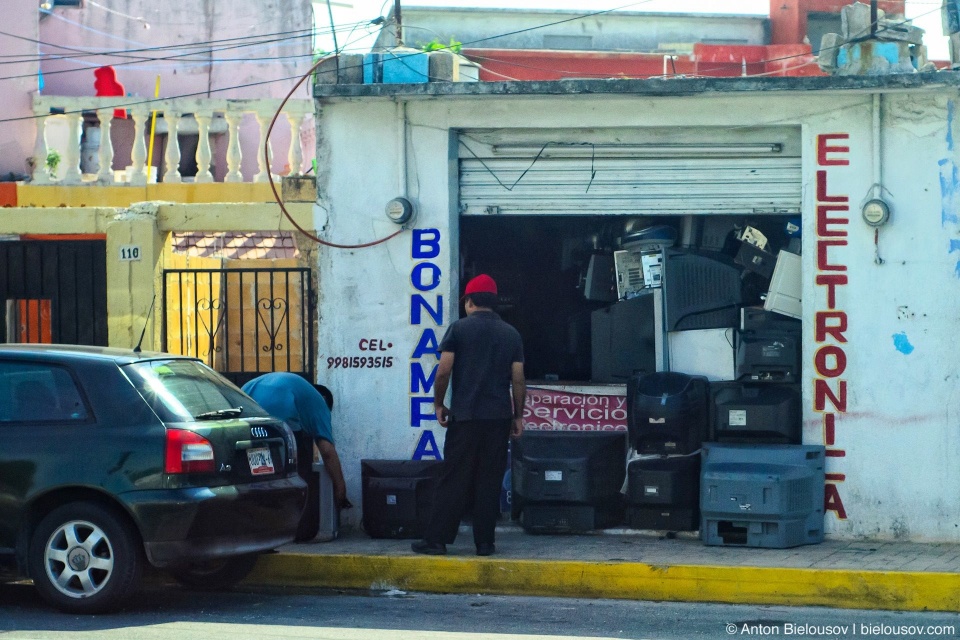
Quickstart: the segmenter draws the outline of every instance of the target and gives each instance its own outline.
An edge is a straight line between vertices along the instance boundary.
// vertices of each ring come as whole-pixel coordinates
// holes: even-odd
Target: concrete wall
[[[42,68],[46,81],[45,94],[71,96],[93,95],[93,68],[112,64],[128,95],[153,98],[157,79],[160,75],[160,97],[182,96],[224,98],[283,98],[312,63],[313,8],[310,0],[247,0],[225,3],[209,0],[187,0],[175,4],[133,0],[116,5],[129,18],[90,4],[84,8],[58,7],[40,20],[40,40],[84,51],[126,52],[120,55],[75,57],[61,60],[45,59]],[[253,117],[248,115],[241,126],[243,154],[242,172],[247,180],[257,172],[258,127]],[[113,131],[118,160],[128,161],[133,141],[133,124],[115,121]],[[214,141],[215,172],[219,180],[225,172],[226,135]],[[281,118],[272,139],[276,149],[286,149],[290,133],[285,118]],[[273,171],[285,173],[286,157],[275,153]],[[292,97],[309,98],[308,82]],[[312,139],[312,127],[308,123],[302,131]],[[59,53],[63,50],[45,46],[44,53]],[[197,45],[189,48],[169,49],[171,45]],[[163,166],[161,157],[154,156],[154,165]],[[265,43],[248,46],[251,41]]]
[[[767,19],[760,16],[731,16],[700,14],[677,14],[620,12],[576,20],[570,19],[584,12],[517,9],[503,9],[404,7],[402,13],[404,42],[410,46],[418,46],[436,39],[445,45],[452,38],[468,46],[476,48],[525,49],[566,49],[620,51],[643,51],[674,50],[676,44],[692,45],[697,42],[732,44],[769,44]],[[381,47],[392,47],[395,43],[395,29],[391,26],[383,30],[376,44]],[[537,27],[554,22],[559,23],[543,28]]]
[[[957,98],[946,95],[897,94],[883,97],[882,179],[894,216],[878,235],[860,219],[860,206],[873,193],[873,97],[867,94],[783,96],[757,95],[644,98],[580,96],[545,98],[490,97],[393,103],[371,100],[323,104],[318,155],[330,159],[319,178],[320,199],[315,222],[329,240],[356,244],[383,237],[396,228],[382,214],[385,203],[405,190],[419,208],[413,230],[373,248],[353,250],[322,249],[318,252],[320,380],[336,393],[335,432],[352,502],[360,505],[359,458],[427,458],[444,437],[436,422],[420,417],[419,398],[429,398],[416,373],[429,373],[437,359],[428,349],[456,315],[458,248],[455,130],[511,127],[576,128],[671,126],[801,126],[803,135],[804,301],[803,405],[805,443],[827,444],[829,481],[826,529],[834,537],[960,541],[960,487],[957,379],[954,320],[960,312],[958,255],[960,155],[954,144]],[[343,368],[344,357],[392,356],[392,367]],[[419,305],[417,296],[442,315],[439,323]],[[431,414],[426,399],[421,413]],[[346,517],[358,520],[356,509]]]
[[[2,77],[11,79],[0,79],[0,119],[17,118],[28,118],[32,117],[31,100],[38,87],[38,49],[36,43],[12,37],[4,37],[3,55],[17,56],[8,60],[23,60],[19,63],[2,65]],[[25,160],[32,155],[35,138],[35,125],[31,119],[0,123],[0,181],[12,173],[21,178],[31,172]],[[5,20],[4,31],[34,41],[38,40],[37,17],[37,2],[30,0],[8,0],[4,5]]]

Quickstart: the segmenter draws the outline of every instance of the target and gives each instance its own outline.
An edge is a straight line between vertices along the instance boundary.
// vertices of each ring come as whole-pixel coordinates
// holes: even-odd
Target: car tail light
[[[195,473],[215,472],[215,465],[213,447],[209,441],[192,431],[179,429],[166,429],[166,451],[164,471],[168,474]]]
[[[287,463],[290,468],[295,469],[297,468],[297,460],[298,454],[296,438],[293,432],[285,422],[281,423],[284,436],[287,446]]]

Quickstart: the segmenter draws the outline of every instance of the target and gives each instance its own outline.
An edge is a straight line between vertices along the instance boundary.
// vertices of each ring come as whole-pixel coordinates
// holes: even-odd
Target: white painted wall
[[[36,42],[5,36],[2,49],[3,55],[16,56],[7,60],[21,60],[22,62],[2,65],[2,77],[7,79],[0,79],[0,119],[28,118],[32,116],[32,95],[37,91],[39,66],[37,58],[38,50]],[[35,126],[31,119],[0,122],[0,180],[10,173],[22,175],[31,173],[25,160],[32,155],[35,138]],[[4,5],[4,31],[34,41],[38,40],[37,21],[37,3],[32,0],[8,0]],[[17,78],[12,76],[26,76]]]
[[[847,245],[827,247],[827,266],[846,267],[847,285],[837,288],[836,309],[847,313],[844,372],[827,382],[847,381],[847,407],[835,417],[835,437],[827,448],[845,455],[828,459],[828,472],[846,477],[835,484],[847,518],[839,519],[836,508],[825,517],[829,536],[960,542],[960,474],[955,461],[960,458],[954,320],[960,313],[960,257],[951,250],[960,237],[959,153],[954,147],[956,98],[918,93],[884,97],[883,170],[884,194],[894,210],[892,221],[878,234],[883,265],[875,264],[874,232],[860,220],[859,208],[873,185],[871,95],[863,94],[754,95],[670,97],[558,96],[554,98],[493,97],[410,102],[407,107],[406,161],[408,193],[420,208],[414,227],[438,229],[443,238],[441,255],[435,261],[444,273],[438,289],[445,297],[444,326],[454,317],[459,285],[457,281],[456,149],[451,130],[514,127],[571,128],[693,126],[745,127],[799,125],[804,136],[804,442],[826,444],[823,413],[813,410],[817,350],[837,341],[827,335],[819,344],[814,333],[814,312],[827,310],[827,287],[818,286],[817,170],[827,171],[826,196],[848,196],[850,212],[829,214],[848,221],[825,229],[848,235],[820,239],[847,241]],[[359,459],[364,458],[411,458],[424,431],[430,430],[442,444],[442,431],[435,422],[411,428],[410,405],[411,395],[410,357],[424,328],[410,325],[411,272],[415,265],[409,232],[375,248],[350,251],[323,248],[319,256],[321,380],[336,393],[335,432],[352,501],[360,505]],[[395,228],[383,215],[383,205],[398,194],[402,108],[389,101],[366,100],[323,105],[318,156],[329,160],[319,178],[322,207],[316,211],[329,239],[341,242],[363,242],[385,236]],[[327,356],[362,356],[358,348],[361,338],[385,339],[397,361],[388,369],[325,369]],[[817,167],[817,136],[840,133],[850,137],[829,144],[850,146],[849,154],[828,154],[828,159],[849,158],[849,165]],[[915,348],[906,355],[905,339]]]

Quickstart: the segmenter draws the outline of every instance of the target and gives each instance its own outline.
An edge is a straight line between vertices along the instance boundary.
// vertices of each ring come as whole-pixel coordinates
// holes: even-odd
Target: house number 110
[[[120,261],[137,261],[141,260],[141,249],[139,245],[124,245],[120,247]]]

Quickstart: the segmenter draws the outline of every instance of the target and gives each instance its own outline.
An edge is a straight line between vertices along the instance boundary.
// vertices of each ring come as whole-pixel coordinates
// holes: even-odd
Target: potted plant
[[[45,162],[45,166],[48,174],[51,178],[55,178],[58,167],[61,161],[61,155],[57,150],[53,149],[48,151]]]

